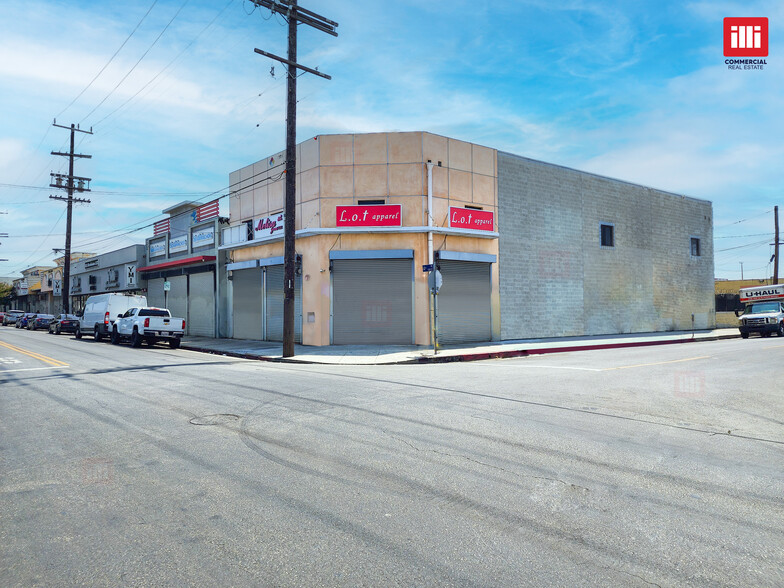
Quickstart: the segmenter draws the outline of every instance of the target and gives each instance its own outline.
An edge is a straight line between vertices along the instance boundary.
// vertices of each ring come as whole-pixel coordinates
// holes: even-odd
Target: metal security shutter
[[[411,344],[413,335],[412,280],[412,261],[408,259],[358,259],[354,260],[336,260],[332,261],[333,307],[333,344]]]
[[[438,263],[444,281],[438,295],[438,328],[439,342],[444,344],[465,342],[490,341],[492,337],[491,310],[491,283],[490,270],[491,264],[478,262],[442,260]]]
[[[171,289],[168,293],[167,300],[168,309],[173,317],[187,318],[187,276],[182,275],[180,276],[172,276],[167,278],[171,285]]]
[[[283,265],[266,266],[266,339],[270,341],[283,341],[283,336],[284,268]],[[302,312],[301,289],[301,276],[295,276],[295,343],[301,343],[302,331]]]
[[[189,275],[189,288],[188,313],[186,326],[188,334],[209,337],[215,337],[215,294],[214,271]]]
[[[164,294],[163,285],[165,280],[161,278],[148,280],[147,287],[147,294],[146,294],[148,306],[163,308],[164,306]]]
[[[233,336],[237,339],[261,340],[263,336],[262,329],[262,275],[260,267],[248,269],[234,270],[232,274],[233,302]]]

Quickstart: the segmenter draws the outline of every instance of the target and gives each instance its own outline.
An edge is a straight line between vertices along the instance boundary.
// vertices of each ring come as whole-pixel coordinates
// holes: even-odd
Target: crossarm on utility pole
[[[257,48],[253,50],[259,54],[269,57],[294,68],[300,69],[312,74],[319,76],[328,80],[333,79],[329,75],[322,73],[317,70],[295,63],[289,60]]]

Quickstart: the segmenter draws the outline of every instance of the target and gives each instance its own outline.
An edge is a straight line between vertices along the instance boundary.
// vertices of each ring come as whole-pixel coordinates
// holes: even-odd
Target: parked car
[[[17,319],[24,314],[24,311],[18,310],[9,310],[5,312],[2,322],[3,326],[11,325],[15,325]]]
[[[62,333],[75,333],[79,320],[78,316],[71,314],[61,314],[55,316],[55,318],[50,321],[48,328],[49,333],[58,335]]]
[[[178,348],[185,329],[186,323],[185,319],[171,317],[170,310],[152,307],[131,308],[117,318],[111,334],[111,343],[117,345],[124,339],[129,339],[132,347],[139,347],[144,340],[150,347],[159,341],[167,341],[172,349]]]
[[[50,322],[54,317],[54,315],[48,314],[37,314],[36,316],[28,321],[27,330],[36,330],[40,328],[44,328],[48,326]]]
[[[36,316],[36,313],[25,313],[18,318],[15,324],[16,328],[27,328],[28,321]]]
[[[96,341],[101,341],[104,336],[109,336],[117,316],[124,314],[130,307],[147,307],[147,300],[145,296],[126,295],[117,293],[93,295],[86,300],[84,311],[80,319],[74,336],[79,339],[84,335],[91,334]]]

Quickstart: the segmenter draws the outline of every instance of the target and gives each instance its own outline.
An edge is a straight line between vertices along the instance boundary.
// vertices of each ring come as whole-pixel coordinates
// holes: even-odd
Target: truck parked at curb
[[[774,333],[784,338],[784,284],[771,285],[740,289],[740,302],[747,304],[741,315],[737,310],[736,314],[740,319],[739,330],[743,339],[748,338],[751,333],[759,333],[762,337],[767,337]]]
[[[139,347],[143,341],[151,346],[160,341],[166,341],[172,349],[176,349],[180,346],[180,342],[185,330],[186,322],[184,318],[171,317],[170,310],[152,307],[135,307],[127,310],[124,314],[118,315],[113,325],[111,335],[111,343],[116,345],[125,340],[129,340],[132,347]]]
[[[75,337],[80,340],[83,335],[92,335],[96,342],[111,335],[113,325],[118,314],[122,314],[128,309],[134,307],[143,307],[147,305],[146,296],[128,295],[117,293],[109,293],[87,297],[84,310],[81,316],[75,332]]]

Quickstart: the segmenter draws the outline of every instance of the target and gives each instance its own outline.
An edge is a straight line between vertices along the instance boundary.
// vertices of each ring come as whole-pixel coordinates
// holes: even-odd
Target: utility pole
[[[288,19],[288,59],[255,48],[256,53],[269,57],[287,65],[287,97],[285,195],[284,248],[283,358],[294,356],[295,314],[295,295],[296,255],[295,242],[296,186],[296,134],[297,68],[331,81],[330,76],[297,63],[297,25],[302,23],[337,37],[337,23],[297,5],[297,0],[250,0],[257,6],[262,6],[280,14]]]
[[[740,263],[741,271],[741,281],[743,281],[743,262],[738,262]]]
[[[74,176],[74,158],[91,158],[91,155],[78,154],[74,153],[75,145],[75,132],[80,132],[92,135],[92,128],[88,131],[80,129],[72,123],[69,127],[57,124],[55,119],[53,126],[70,130],[70,149],[69,153],[51,152],[52,155],[69,157],[69,172],[66,177],[62,174],[50,173],[54,183],[50,183],[50,187],[63,189],[67,191],[68,197],[50,196],[51,199],[67,201],[67,211],[65,249],[62,290],[62,312],[66,314],[70,312],[69,304],[70,286],[70,267],[72,220],[72,211],[73,203],[91,203],[88,199],[74,198],[74,192],[90,192],[89,186],[90,178]]]
[[[774,206],[774,223],[775,227],[774,250],[775,261],[774,262],[774,266],[773,285],[778,284],[779,271],[779,233],[778,210],[778,206]]]

